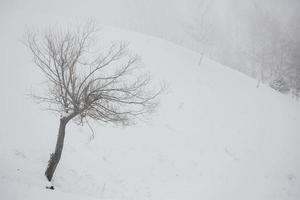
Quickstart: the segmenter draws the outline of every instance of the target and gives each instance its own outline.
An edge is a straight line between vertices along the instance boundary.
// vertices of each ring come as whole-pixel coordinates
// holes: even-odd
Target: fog
[[[300,0],[113,0],[0,0],[0,89],[1,93],[0,160],[0,199],[94,199],[201,199],[300,199],[300,145],[300,109],[299,105],[300,93]],[[24,36],[28,28],[34,32],[51,25],[56,31],[57,25],[76,25],[90,18],[94,19],[102,29],[99,34],[101,50],[105,49],[103,44],[115,40],[130,41],[129,49],[141,56],[142,65],[155,81],[165,82],[169,87],[161,98],[161,104],[151,120],[143,119],[135,126],[126,128],[102,125],[92,121],[95,133],[88,124],[78,127],[72,124],[68,127],[63,158],[55,182],[45,183],[44,170],[56,140],[59,116],[51,112],[43,112],[44,107],[40,104],[36,105],[28,94],[36,94],[36,90],[43,92],[47,76],[34,62],[32,53],[24,44]],[[54,192],[44,188],[49,184],[56,187]],[[77,59],[76,63],[81,67],[85,62]],[[104,73],[99,79],[107,79]],[[62,118],[67,114],[62,110]]]
[[[262,82],[268,83],[276,79],[284,77],[291,88],[299,88],[299,61],[297,53],[299,45],[299,38],[300,0],[253,0],[249,1],[227,0],[192,0],[178,1],[154,0],[150,1],[146,0],[88,0],[84,1],[58,0],[46,1],[30,0],[26,1],[18,0],[5,0],[0,2],[0,18],[3,42],[7,41],[5,37],[21,38],[26,26],[32,27],[69,20],[78,21],[88,18],[94,18],[101,24],[118,27],[159,37],[199,52],[220,62],[234,68],[255,78]],[[291,80],[290,74],[297,75]],[[278,59],[279,54],[284,58]],[[292,72],[288,75],[286,71],[292,71]],[[274,70],[276,65],[278,69]]]

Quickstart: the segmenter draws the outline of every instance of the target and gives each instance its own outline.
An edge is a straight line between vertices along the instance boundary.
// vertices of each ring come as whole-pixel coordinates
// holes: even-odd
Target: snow
[[[161,97],[161,105],[151,119],[126,128],[121,128],[94,123],[95,137],[91,142],[89,128],[68,124],[65,145],[61,161],[57,169],[53,182],[55,190],[47,190],[44,186],[49,185],[43,175],[50,154],[54,149],[59,120],[59,116],[43,111],[26,96],[27,90],[41,81],[41,75],[29,59],[30,55],[26,50],[14,43],[5,51],[0,76],[2,96],[1,101],[2,109],[0,132],[0,199],[6,200],[73,199],[144,200],[142,199],[179,200],[185,199],[192,200],[200,199],[219,200],[279,200],[287,199],[296,200],[300,198],[300,134],[300,103],[264,85],[256,89],[256,81],[227,67],[206,58],[198,65],[200,55],[192,51],[157,38],[103,26],[101,36],[102,41],[121,40],[130,41],[130,48],[142,57],[146,70],[150,71],[155,81],[164,80],[169,84],[169,90]],[[11,59],[16,53],[20,54],[19,59]],[[11,83],[12,76],[15,81]]]

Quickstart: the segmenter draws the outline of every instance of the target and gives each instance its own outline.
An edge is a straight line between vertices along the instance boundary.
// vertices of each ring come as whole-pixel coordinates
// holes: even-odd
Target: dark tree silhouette
[[[91,119],[98,120],[106,123],[109,122],[119,125],[127,125],[134,121],[139,116],[152,112],[158,104],[157,97],[162,93],[164,86],[154,89],[149,76],[143,72],[140,66],[139,58],[135,55],[131,55],[127,49],[127,44],[123,42],[117,42],[111,43],[107,50],[96,51],[97,37],[98,30],[93,22],[90,22],[85,25],[66,29],[48,29],[42,32],[31,31],[26,34],[25,44],[31,51],[35,65],[40,68],[46,78],[47,87],[45,88],[46,94],[33,95],[39,102],[46,103],[47,108],[60,114],[60,122],[56,146],[53,154],[51,154],[45,174],[48,180],[51,181],[62,154],[66,126],[70,120],[83,124],[86,120]]]

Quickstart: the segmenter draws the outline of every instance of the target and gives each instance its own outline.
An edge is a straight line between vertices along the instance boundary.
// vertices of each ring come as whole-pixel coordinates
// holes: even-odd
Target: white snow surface
[[[242,74],[207,58],[199,65],[199,54],[160,39],[131,32],[106,27],[101,30],[101,41],[125,40],[130,42],[130,49],[142,56],[145,67],[155,80],[164,80],[169,84],[169,90],[161,96],[161,104],[156,113],[146,122],[139,122],[134,126],[121,128],[94,123],[95,137],[91,142],[89,128],[69,124],[67,128],[64,151],[53,181],[55,190],[48,190],[44,187],[49,184],[43,174],[50,154],[54,150],[59,120],[59,116],[44,111],[25,95],[31,87],[39,83],[42,75],[30,60],[30,54],[18,44],[14,43],[10,47],[4,46],[1,50],[3,58],[1,66],[0,82],[2,110],[0,132],[0,200],[78,199],[137,200],[270,200],[300,200],[300,103],[265,86],[256,89],[256,81]]]

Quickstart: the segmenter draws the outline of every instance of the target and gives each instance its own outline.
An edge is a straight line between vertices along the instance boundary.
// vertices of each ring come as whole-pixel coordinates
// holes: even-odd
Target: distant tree
[[[300,19],[300,15],[295,16],[297,17],[292,18],[287,26],[288,26],[286,29],[289,36],[288,39],[288,58],[288,62],[286,62],[287,70],[286,76],[292,89],[293,95],[297,98],[295,99],[299,100],[300,94],[300,40],[299,36],[300,32],[300,27],[299,23],[297,23]]]
[[[188,23],[184,24],[184,28],[187,32],[190,35],[197,45],[197,47],[196,47],[200,52],[201,56],[198,64],[200,65],[202,61],[204,55],[207,55],[210,50],[213,46],[215,41],[214,40],[214,28],[212,20],[211,20],[209,15],[210,7],[212,2],[207,1],[203,1],[199,6],[198,10],[199,10],[197,15],[191,23]]]
[[[259,2],[255,0],[252,0],[253,11],[250,15],[245,18],[246,22],[245,31],[245,42],[240,44],[246,46],[244,52],[245,58],[247,65],[245,70],[242,70],[249,75],[257,79],[257,87],[259,87],[260,83],[269,83],[284,78],[288,82],[285,76],[287,69],[286,64],[289,58],[289,48],[286,36],[283,30],[282,25],[276,16],[263,7],[259,5]]]
[[[274,52],[274,40],[278,39],[275,38],[278,31],[274,29],[278,28],[277,21],[268,12],[258,5],[256,1],[252,0],[252,4],[254,8],[255,15],[250,19],[249,34],[250,42],[249,53],[248,55],[250,60],[253,65],[253,73],[257,80],[257,87],[259,87],[260,83],[264,83],[268,78],[270,67],[269,69],[269,64],[273,58]]]
[[[97,47],[97,41],[96,34],[98,31],[93,21],[84,25],[73,28],[56,29],[51,28],[41,33],[35,31],[31,31],[26,34],[25,43],[33,55],[33,60],[35,64],[42,72],[45,76],[46,80],[46,94],[33,95],[36,99],[42,103],[46,103],[47,108],[60,114],[60,122],[55,150],[53,154],[51,154],[45,174],[48,180],[51,181],[62,154],[64,142],[66,126],[71,119],[80,124],[84,124],[89,119],[98,120],[106,123],[110,122],[119,125],[127,125],[134,121],[139,116],[152,112],[158,104],[157,97],[162,93],[164,86],[154,89],[150,77],[141,70],[138,56],[130,54],[127,49],[127,45],[123,42],[116,42],[111,44],[107,51],[96,51]]]

